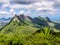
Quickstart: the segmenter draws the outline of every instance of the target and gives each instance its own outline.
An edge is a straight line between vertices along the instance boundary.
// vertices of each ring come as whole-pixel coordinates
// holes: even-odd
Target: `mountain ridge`
[[[42,18],[42,17],[36,17],[36,18],[32,18],[28,16],[27,17],[24,16],[24,17],[19,17],[20,15],[19,16],[16,15],[10,20],[11,21],[0,30],[0,42],[1,44],[5,45],[6,43],[7,45],[30,45],[31,44],[31,45],[35,45],[36,44],[36,45],[50,45],[50,44],[53,45],[53,43],[57,43],[56,45],[60,44],[59,42],[60,40],[59,40],[60,38],[59,38],[60,37],[60,31],[57,31],[56,29],[51,26],[51,25],[55,26],[55,23],[49,21],[46,21],[45,18]],[[55,42],[57,38],[57,42]],[[46,24],[48,24],[48,26]],[[29,18],[27,19],[27,18]],[[50,24],[50,26],[49,25]],[[57,26],[59,28],[58,26]],[[57,36],[57,35],[59,35]],[[56,37],[58,37],[56,38]],[[59,24],[58,24],[59,25]],[[36,43],[37,42],[37,43]],[[47,43],[46,43],[47,42]]]
[[[0,30],[4,28],[10,24],[11,23],[13,23],[13,25],[17,24],[15,25],[25,26],[29,26],[37,28],[36,27],[38,28],[45,27],[45,26],[54,28],[58,29],[60,29],[56,27],[60,25],[60,24],[58,24],[54,22],[51,21],[48,17],[44,18],[40,17],[41,16],[33,18],[29,16],[25,16],[24,14],[16,15],[15,13],[15,16],[11,19],[9,23],[2,27]]]

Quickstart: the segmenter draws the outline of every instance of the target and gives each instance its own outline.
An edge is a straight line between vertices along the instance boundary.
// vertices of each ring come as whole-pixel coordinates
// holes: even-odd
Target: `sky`
[[[13,17],[15,14],[20,15],[18,14],[23,14],[28,15],[32,17],[40,16],[44,17],[48,16],[51,20],[60,20],[60,0],[0,0],[0,18],[5,17],[6,18]]]

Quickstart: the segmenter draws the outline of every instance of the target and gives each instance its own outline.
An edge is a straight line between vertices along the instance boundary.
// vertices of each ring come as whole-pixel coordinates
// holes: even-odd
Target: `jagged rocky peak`
[[[28,20],[29,18],[29,17],[23,14],[21,14],[20,13],[19,18],[23,20]]]
[[[18,15],[14,14],[16,15],[12,18],[17,19],[18,18],[22,20],[30,20],[31,17],[27,16],[23,14]]]
[[[21,14],[20,13],[19,18],[24,20],[24,19],[28,18],[23,14]]]
[[[13,18],[14,21],[18,21],[19,19],[19,15],[18,17],[15,13],[15,16]]]

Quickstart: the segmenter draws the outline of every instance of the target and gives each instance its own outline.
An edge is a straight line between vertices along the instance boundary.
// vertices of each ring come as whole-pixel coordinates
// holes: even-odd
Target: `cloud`
[[[35,3],[33,4],[33,8],[34,8],[38,10],[45,10],[43,9],[49,10],[53,8],[53,2],[44,1],[42,2]]]
[[[11,1],[9,0],[0,0],[0,3],[9,3]]]
[[[44,1],[54,1],[52,0],[11,0],[11,2],[18,4],[25,4],[23,5],[27,4],[31,4]]]
[[[13,10],[15,9],[10,9],[9,13],[10,11],[10,15],[11,13],[13,16],[17,13]]]
[[[0,18],[4,17],[8,18],[6,17],[11,17],[11,14],[8,12],[4,11],[0,11]]]
[[[21,10],[20,12],[19,10],[18,16],[20,14],[31,15],[31,11],[27,11]]]
[[[60,0],[55,0],[54,5],[56,8],[60,8]]]
[[[0,15],[3,14],[11,14],[8,12],[4,11],[0,11]]]
[[[17,9],[15,8],[19,9],[18,8],[31,9],[37,9],[37,10],[41,9],[39,10],[44,9],[49,9],[53,8],[53,3],[55,2],[42,1],[44,2],[39,2],[32,4],[27,5],[17,4],[11,4],[13,5],[6,4],[2,6],[5,7],[9,7],[13,9]]]
[[[0,11],[0,18],[4,17],[7,18],[15,16],[10,13],[11,12],[4,11]]]
[[[22,10],[17,14],[23,14],[25,12]]]
[[[25,9],[30,11],[27,11],[27,13],[23,10],[19,11],[19,13],[26,13],[26,14],[33,11],[33,10],[38,12],[37,14],[38,16],[38,13],[40,14],[44,13],[42,14],[53,14],[57,13],[59,9],[57,8],[60,8],[60,0],[3,0],[5,1],[0,0],[0,2],[3,2],[3,4],[1,8],[3,10],[7,8],[5,7],[9,7],[10,9],[10,14],[12,11],[14,15],[15,13],[15,9]]]
[[[38,1],[34,0],[11,0],[11,2],[18,4],[25,4],[23,5],[28,4],[30,4],[41,1],[42,0],[36,0]]]
[[[15,11],[12,9],[10,9],[10,13],[13,13]]]

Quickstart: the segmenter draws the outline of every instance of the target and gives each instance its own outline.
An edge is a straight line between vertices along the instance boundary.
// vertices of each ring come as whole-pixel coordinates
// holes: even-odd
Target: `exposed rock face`
[[[19,17],[20,19],[24,20],[28,18],[28,17],[23,14],[20,14]]]
[[[45,18],[39,17],[31,18],[30,16],[26,16],[23,14],[18,15],[20,16],[15,15],[14,19],[15,18],[14,20],[18,20],[19,19],[23,21],[23,22],[26,21],[28,21],[34,24],[40,25],[43,26],[48,26],[48,23],[43,19]],[[50,21],[50,20],[49,19],[49,21]],[[28,23],[29,22],[27,22],[27,23]]]
[[[43,18],[39,16],[39,17],[35,17],[35,18],[33,18],[29,16],[26,16],[24,14],[20,14],[19,16],[18,15],[15,15],[11,20],[16,21],[23,23],[23,24],[27,24],[30,25],[30,24],[35,25],[35,24],[40,26],[48,26],[48,23],[47,22],[51,22],[50,19],[47,16],[46,18]],[[47,19],[45,20],[45,19]],[[48,20],[46,21],[46,20]]]

